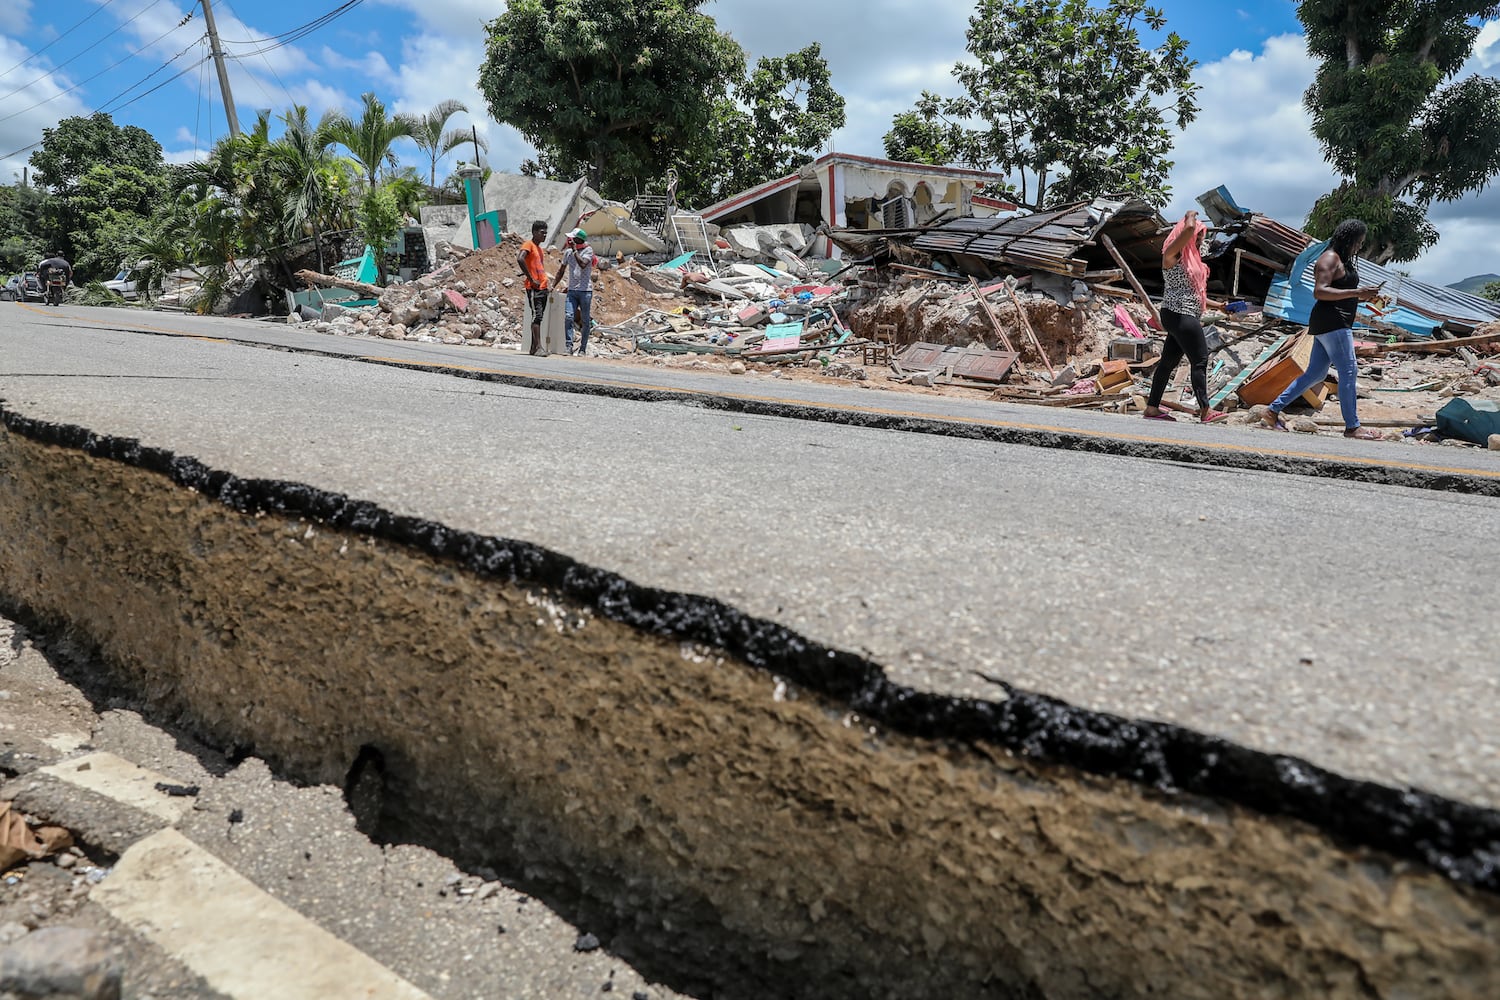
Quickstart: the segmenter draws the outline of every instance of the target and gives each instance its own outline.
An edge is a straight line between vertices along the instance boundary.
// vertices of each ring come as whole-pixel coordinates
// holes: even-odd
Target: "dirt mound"
[[[592,313],[595,324],[615,324],[629,319],[648,307],[658,306],[662,304],[630,277],[639,265],[610,259],[606,268],[595,274]],[[523,285],[517,258],[524,240],[517,234],[508,234],[497,246],[473,254],[459,261],[454,268],[454,278],[473,288],[483,288],[493,283],[516,301],[518,313]],[[548,248],[544,256],[549,277],[555,274],[562,262],[562,251]]]
[[[969,286],[943,281],[898,281],[886,286],[849,316],[850,324],[860,336],[874,337],[878,325],[894,325],[897,345],[918,341],[964,346],[979,342],[994,350],[1004,347],[992,323]],[[1040,364],[1017,306],[1017,301],[1049,360],[1058,365],[1073,360],[1094,360],[1105,354],[1109,340],[1126,334],[1113,321],[1114,302],[1092,297],[1062,305],[1049,295],[1017,289],[1015,302],[1002,288],[994,288],[986,297],[995,318],[1025,363]],[[1144,309],[1138,308],[1131,314],[1139,325],[1144,322]]]

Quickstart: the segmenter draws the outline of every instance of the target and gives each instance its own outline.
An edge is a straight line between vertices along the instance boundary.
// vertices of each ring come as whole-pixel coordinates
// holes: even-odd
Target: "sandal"
[[[1227,412],[1208,409],[1203,412],[1200,421],[1205,424],[1217,422],[1225,419],[1229,415]]]
[[[1272,414],[1269,410],[1266,414],[1274,417],[1273,422],[1268,422],[1262,417],[1261,424],[1264,428],[1281,432],[1289,432],[1290,428],[1281,418],[1280,414]]]
[[[1363,440],[1380,440],[1384,437],[1377,431],[1362,426],[1351,429],[1346,429],[1343,435],[1345,438]]]
[[[1159,412],[1155,414],[1145,414],[1145,419],[1172,422],[1176,422],[1176,418],[1165,412]]]

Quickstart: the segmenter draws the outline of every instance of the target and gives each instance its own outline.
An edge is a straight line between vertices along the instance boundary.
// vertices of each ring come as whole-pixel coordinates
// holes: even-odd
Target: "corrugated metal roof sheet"
[[[1430,284],[1399,274],[1395,271],[1361,258],[1358,263],[1361,284],[1384,283],[1385,294],[1393,297],[1395,307],[1381,317],[1383,321],[1423,336],[1431,336],[1434,330],[1446,324],[1461,329],[1471,329],[1485,323],[1500,320],[1500,304],[1458,290]],[[1328,246],[1327,240],[1309,245],[1296,257],[1287,276],[1273,283],[1264,306],[1265,313],[1287,321],[1303,325],[1307,324],[1312,306],[1315,281],[1313,264]],[[1369,315],[1362,307],[1361,316]]]
[[[960,218],[927,230],[912,243],[917,250],[934,255],[966,256],[1067,275],[1079,276],[1089,269],[1089,260],[1080,253],[1095,244],[1100,233],[1107,231],[1123,252],[1141,259],[1160,258],[1162,217],[1152,206],[1138,199],[1110,200],[1101,198],[1089,203],[1079,203],[1016,218]],[[1138,251],[1145,243],[1152,253],[1143,255]]]

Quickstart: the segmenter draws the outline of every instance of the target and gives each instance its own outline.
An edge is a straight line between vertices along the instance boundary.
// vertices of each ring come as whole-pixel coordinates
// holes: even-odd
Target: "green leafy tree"
[[[1357,217],[1370,227],[1363,254],[1379,263],[1412,260],[1439,237],[1426,215],[1432,201],[1450,202],[1487,185],[1500,171],[1500,80],[1476,75],[1451,83],[1471,53],[1483,20],[1500,15],[1500,4],[1455,0],[1301,0],[1297,14],[1306,31],[1309,52],[1322,62],[1304,101],[1327,159],[1345,180],[1316,203],[1307,222],[1309,233],[1325,238],[1342,218]]]
[[[44,194],[35,187],[19,184],[0,186],[0,275],[0,277],[22,270],[39,262],[46,250],[40,232],[40,217]]]
[[[122,241],[147,224],[164,189],[166,170],[160,145],[145,131],[133,126],[117,127],[109,115],[101,112],[91,116],[62,119],[55,128],[44,129],[42,144],[29,158],[38,182],[48,190],[39,207],[36,232],[48,251],[57,250],[73,262],[80,282],[110,276],[121,261]]]
[[[832,86],[831,72],[817,42],[799,51],[777,58],[761,58],[744,83],[738,88],[740,103],[748,108],[751,125],[750,169],[753,175],[751,183],[786,175],[809,161],[832,134],[845,124],[845,100]]]
[[[160,172],[163,162],[161,146],[147,131],[134,126],[117,126],[108,113],[98,112],[88,117],[74,117],[61,120],[56,127],[44,129],[41,147],[29,158],[37,183],[57,193],[66,193],[89,168],[102,164],[130,165],[147,172]]]
[[[470,131],[455,129],[445,131],[447,123],[454,115],[468,112],[468,108],[458,100],[448,99],[441,101],[428,112],[417,117],[411,137],[418,147],[429,159],[429,187],[436,189],[436,167],[439,160],[445,155],[477,139],[478,148],[488,153],[488,144],[485,139]]]
[[[391,148],[396,139],[412,137],[418,123],[412,116],[403,114],[388,115],[384,103],[372,93],[364,93],[362,97],[362,111],[358,119],[337,113],[329,122],[330,133],[334,141],[346,148],[351,156],[362,168],[368,189],[376,186],[379,170],[383,167],[394,168],[398,161]]]
[[[401,212],[394,195],[387,187],[372,187],[365,192],[358,213],[359,230],[366,243],[375,250],[379,275],[378,282],[383,286],[386,281],[386,269],[384,248],[393,240],[401,225]]]
[[[493,119],[513,125],[540,153],[532,168],[552,176],[587,176],[603,194],[633,195],[637,180],[656,177],[686,152],[695,149],[713,125],[716,102],[744,73],[744,53],[733,39],[719,31],[712,18],[700,12],[703,0],[620,0],[604,4],[583,0],[511,0],[504,13],[487,24],[486,58],[480,68],[479,85]]]
[[[754,69],[715,100],[712,125],[705,130],[700,141],[681,155],[679,201],[686,204],[708,204],[765,181],[790,174],[811,160],[831,135],[845,124],[845,101],[832,86],[831,74],[818,42],[788,56],[759,59]],[[658,164],[657,175],[664,173],[667,164]]]
[[[382,185],[389,191],[396,203],[398,211],[403,215],[417,216],[421,206],[429,199],[431,189],[420,177],[414,168],[406,167]]]
[[[886,156],[896,160],[934,165],[958,165],[986,170],[994,161],[984,154],[981,134],[965,125],[965,120],[973,113],[969,102],[962,98],[944,98],[930,91],[923,91],[913,108],[893,116],[891,130],[883,137]]]
[[[1086,0],[980,0],[969,22],[966,47],[974,62],[956,64],[953,73],[966,93],[947,100],[926,93],[913,110],[896,116],[886,142],[929,161],[948,154],[974,165],[1014,172],[1019,177],[1018,198],[1037,205],[1064,204],[1105,193],[1130,192],[1160,206],[1168,200],[1167,176],[1172,166],[1170,121],[1182,129],[1197,116],[1196,91],[1186,42],[1173,32],[1154,48],[1144,47],[1139,26],[1161,33],[1167,27],[1163,13],[1142,0],[1110,0],[1096,5]],[[941,114],[940,122],[927,124],[933,113]],[[955,125],[965,121],[977,122],[977,127]]]
[[[67,197],[50,198],[45,209],[53,225],[65,232],[73,253],[71,259],[76,271],[85,279],[112,276],[126,255],[126,246],[147,229],[167,191],[165,173],[149,173],[135,166],[99,164],[86,170]]]
[[[1500,301],[1500,281],[1492,281],[1488,282],[1479,289],[1478,294],[1482,297],[1492,301]]]
[[[293,105],[282,117],[284,131],[268,148],[269,176],[273,178],[283,202],[281,214],[282,238],[289,242],[310,235],[316,242],[319,270],[324,269],[322,235],[328,228],[337,228],[336,209],[341,195],[329,181],[338,158],[334,155],[333,114],[326,114],[315,126],[310,120],[305,105]]]

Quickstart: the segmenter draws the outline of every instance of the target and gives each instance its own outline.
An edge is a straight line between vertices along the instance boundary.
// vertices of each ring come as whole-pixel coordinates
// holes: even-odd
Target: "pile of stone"
[[[454,275],[455,258],[431,273],[410,282],[392,285],[381,291],[375,304],[360,306],[325,304],[320,317],[307,325],[310,330],[334,335],[379,337],[385,339],[473,346],[519,344],[522,338],[521,301],[498,282],[489,281],[477,289]]]

